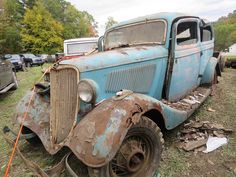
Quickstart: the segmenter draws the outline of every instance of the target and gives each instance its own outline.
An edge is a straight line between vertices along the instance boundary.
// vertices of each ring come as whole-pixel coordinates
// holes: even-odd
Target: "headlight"
[[[20,61],[17,63],[21,65],[23,63]]]
[[[96,97],[96,90],[95,83],[91,80],[82,80],[79,82],[78,89],[79,98],[83,101],[87,103],[91,103],[95,101]]]

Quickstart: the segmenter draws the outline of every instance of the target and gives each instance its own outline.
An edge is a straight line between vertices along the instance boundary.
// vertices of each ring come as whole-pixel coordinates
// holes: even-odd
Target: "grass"
[[[173,130],[166,133],[165,136],[165,149],[163,153],[160,169],[161,177],[185,177],[189,176],[193,177],[216,176],[222,176],[231,177],[236,176],[233,169],[236,169],[236,138],[235,133],[229,136],[229,143],[221,148],[209,154],[194,154],[191,152],[185,152],[176,148],[175,143],[178,131],[181,129],[181,126]],[[215,95],[207,99],[205,103],[195,112],[191,119],[200,120],[206,120],[223,124],[226,127],[236,130],[235,112],[236,108],[236,70],[232,69],[226,69],[217,87],[217,91]],[[40,67],[31,67],[28,72],[18,72],[17,76],[19,83],[19,87],[16,91],[11,91],[6,94],[0,96],[0,116],[1,122],[0,126],[1,130],[5,125],[11,125],[11,119],[14,115],[15,111],[15,107],[18,102],[40,77],[42,68]],[[51,156],[46,152],[42,146],[33,147],[26,142],[21,142],[20,147],[27,156],[29,158],[44,168],[49,167],[60,159],[60,154],[55,156]],[[4,176],[3,175],[12,147],[6,143],[0,132],[0,176]],[[33,176],[31,172],[26,167],[18,156],[15,155],[12,166],[10,176],[26,177]],[[209,112],[206,110],[210,107],[216,110],[216,112]],[[211,160],[215,165],[213,166],[206,161]]]
[[[227,60],[236,59],[236,56],[225,56],[224,58]]]
[[[32,88],[34,83],[38,82],[42,74],[41,70],[43,69],[40,67],[33,67],[28,69],[28,71],[22,72],[17,72],[17,78],[19,85],[18,89],[14,91],[10,91],[2,95],[0,95],[0,120],[1,118],[0,130],[2,130],[4,126],[9,125],[7,126],[11,125],[11,121],[15,113],[15,107],[21,98],[25,95],[26,91]],[[3,171],[4,171],[6,167],[6,163],[8,160],[8,156],[9,156],[12,149],[5,141],[1,135],[2,131],[0,134],[0,175],[3,175]],[[13,166],[17,166],[23,163],[19,160],[15,160],[14,162],[13,160]],[[49,65],[47,64],[43,67],[48,67]]]
[[[213,152],[206,154],[201,153],[195,154],[191,152],[185,152],[176,150],[176,148],[173,144],[178,132],[181,128],[181,126],[176,129],[172,131],[167,134],[166,145],[167,149],[163,152],[163,160],[161,164],[160,172],[162,177],[168,177],[172,176],[179,177],[189,176],[194,177],[201,177],[210,176],[219,177],[224,176],[231,177],[236,176],[236,137],[235,132],[228,136],[229,143]],[[235,112],[236,108],[236,69],[226,69],[224,73],[223,72],[223,77],[219,78],[219,83],[217,86],[217,90],[215,95],[208,98],[205,102],[193,115],[190,119],[199,120],[206,120],[223,124],[226,128],[230,128],[236,130]],[[208,112],[207,110],[209,107],[216,110],[216,112]],[[208,163],[208,160],[214,162],[214,166]]]

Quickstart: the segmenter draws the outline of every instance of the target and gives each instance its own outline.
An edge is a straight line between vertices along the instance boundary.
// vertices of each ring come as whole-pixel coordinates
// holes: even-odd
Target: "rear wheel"
[[[148,177],[152,177],[155,173],[159,165],[161,156],[162,148],[164,141],[160,129],[153,121],[146,117],[142,117],[139,123],[131,127],[126,136],[120,148],[114,158],[104,167],[97,169],[89,168],[89,173],[90,177]]]

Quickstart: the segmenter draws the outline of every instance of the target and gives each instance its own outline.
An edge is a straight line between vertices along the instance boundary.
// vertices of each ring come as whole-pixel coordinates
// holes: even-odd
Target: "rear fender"
[[[218,76],[220,76],[221,75],[219,66],[218,61],[218,59],[214,57],[211,57],[207,65],[202,78],[201,83],[202,84],[211,84],[214,78],[214,74],[216,70]]]
[[[82,162],[87,165],[91,167],[99,167],[103,166],[109,162],[115,155],[123,141],[128,131],[132,125],[138,123],[142,115],[149,110],[156,110],[160,112],[164,119],[165,124],[170,127],[167,127],[170,129],[176,126],[187,118],[186,112],[180,111],[174,111],[174,109],[169,107],[161,102],[151,97],[140,94],[135,93],[128,96],[120,100],[117,100],[113,98],[104,101],[95,108],[84,117],[75,128],[73,132],[73,135],[67,145]],[[174,121],[171,122],[171,118],[175,117]],[[169,116],[167,119],[165,115]],[[160,117],[156,117],[157,120]]]

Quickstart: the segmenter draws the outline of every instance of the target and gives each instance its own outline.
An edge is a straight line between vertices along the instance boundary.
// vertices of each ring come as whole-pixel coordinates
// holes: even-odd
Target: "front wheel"
[[[152,177],[158,169],[161,157],[162,148],[164,141],[160,129],[153,121],[146,117],[142,117],[139,123],[131,127],[128,132],[120,148],[114,158],[105,166],[101,168],[97,169],[93,168],[89,168],[89,173],[90,177]]]

